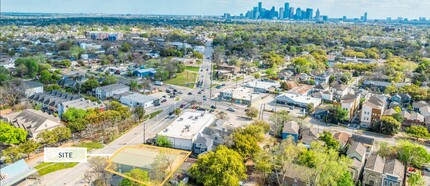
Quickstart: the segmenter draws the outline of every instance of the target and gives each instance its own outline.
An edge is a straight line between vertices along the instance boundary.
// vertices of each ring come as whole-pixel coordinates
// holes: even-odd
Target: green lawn
[[[162,110],[157,110],[159,111],[156,111],[150,114],[149,118],[152,119],[153,118],[162,112]]]
[[[174,78],[167,80],[166,83],[169,84],[186,87],[193,88],[194,88],[194,85],[198,76],[198,74],[194,72],[186,71],[183,72],[178,74],[176,74],[178,75]]]
[[[46,175],[46,174],[60,170],[68,168],[71,168],[77,165],[79,163],[75,162],[65,163],[59,163],[45,162],[40,164],[35,167],[34,167],[38,172],[40,176]]]
[[[220,84],[213,84],[212,83],[211,88],[218,86]]]
[[[99,142],[80,142],[80,143],[73,146],[78,147],[87,148],[87,151],[91,151],[90,150],[103,148],[103,144],[102,144]]]
[[[198,72],[200,69],[200,67],[194,66],[185,66],[185,70],[194,72]]]

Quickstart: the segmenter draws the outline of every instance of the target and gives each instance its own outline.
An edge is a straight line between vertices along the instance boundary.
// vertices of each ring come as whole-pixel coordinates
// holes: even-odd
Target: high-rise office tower
[[[289,8],[289,4],[287,1],[284,5],[284,16],[282,17],[287,18],[289,18],[290,13],[289,12],[290,6]]]
[[[297,8],[296,10],[295,19],[298,20],[296,19],[301,19],[301,8]]]
[[[261,18],[263,14],[262,3],[262,2],[258,2],[258,11]]]
[[[254,7],[252,11],[253,13],[252,19],[257,19],[259,14],[258,13],[258,7]]]
[[[283,7],[281,7],[279,8],[279,12],[278,16],[279,14],[278,18],[282,20],[283,19],[284,19],[285,12]]]
[[[320,13],[319,9],[317,9],[315,18],[318,19],[320,18]]]
[[[275,8],[273,5],[270,12],[270,16],[269,19],[273,19],[276,15],[275,14]]]
[[[304,20],[302,19],[307,19],[306,16],[306,10],[301,10],[301,14],[300,19],[301,19]]]
[[[367,12],[365,12],[363,17],[363,21],[366,22],[367,22]]]
[[[306,17],[305,15],[306,18],[304,19],[311,20],[312,20],[313,16],[313,9],[309,8],[306,9],[306,15],[305,13]]]
[[[288,13],[289,11],[289,15],[288,18],[290,19],[294,19],[294,7],[290,7]]]

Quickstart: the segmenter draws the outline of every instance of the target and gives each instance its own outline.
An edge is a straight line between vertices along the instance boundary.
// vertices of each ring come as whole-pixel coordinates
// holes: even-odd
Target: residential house
[[[312,92],[313,86],[309,85],[300,84],[296,86],[287,91],[288,93],[295,94],[299,95],[306,96],[310,95],[311,90]]]
[[[406,111],[401,111],[400,114],[404,119],[403,123],[402,124],[407,127],[415,125],[424,126],[424,116],[417,112],[412,111],[411,113],[410,113]]]
[[[4,186],[19,185],[36,185],[39,183],[35,181],[32,183],[26,182],[28,183],[23,183],[27,178],[37,173],[37,170],[31,166],[26,163],[24,159],[22,159],[10,164],[0,167],[0,185]]]
[[[352,144],[354,142],[358,142],[360,143],[366,147],[366,156],[369,156],[373,149],[374,143],[375,142],[374,138],[372,138],[355,134],[352,134],[352,135],[349,141],[349,144]]]
[[[301,134],[301,142],[305,144],[306,146],[310,147],[311,143],[319,140],[319,136],[318,129],[317,129],[313,127],[309,127],[302,130],[300,134]]]
[[[410,85],[410,83],[395,83],[393,84],[389,82],[383,81],[365,80],[363,83],[363,87],[371,89],[372,91],[379,92],[384,92],[386,88],[393,85],[398,88],[403,86]]]
[[[347,143],[348,145],[348,142],[351,136],[349,133],[342,132],[338,132],[334,134],[333,137],[335,139],[339,142],[342,148],[346,146]]]
[[[366,186],[381,186],[384,172],[385,162],[383,158],[378,155],[374,154],[373,154],[368,157],[363,172],[363,179],[362,184]]]
[[[329,84],[322,82],[324,83],[321,83],[313,87],[315,88],[312,88],[316,91],[328,91],[330,87]]]
[[[43,84],[35,81],[23,81],[22,84],[23,82],[22,89],[23,87],[23,92],[26,98],[27,98],[37,93],[43,93],[44,89],[43,88]]]
[[[404,175],[405,171],[405,167],[401,162],[396,159],[389,159],[391,160],[386,160],[383,173],[382,184],[384,186],[401,186],[403,183]]]
[[[330,74],[328,73],[322,73],[322,74],[315,76],[314,79],[316,85],[323,83],[328,84],[329,82]]]
[[[146,108],[151,107],[155,105],[155,102],[159,102],[159,99],[149,96],[143,95],[139,93],[132,93],[130,94],[121,96],[120,99],[120,101],[121,103],[131,107],[137,107],[142,106],[140,107]]]
[[[226,130],[226,129],[222,127],[225,121],[219,119],[209,126],[204,128],[203,130],[198,136],[193,145],[193,153],[198,154],[213,150],[218,146],[224,143],[224,142],[226,138],[231,132],[230,130]]]
[[[399,103],[400,105],[400,107],[408,107],[410,105],[411,101],[411,96],[408,94],[396,94],[392,96],[391,99],[392,102]]]
[[[33,104],[42,106],[41,110],[45,112],[52,113],[57,113],[59,105],[64,102],[65,102],[82,98],[81,97],[81,96],[68,93],[57,90],[52,90],[51,92],[43,93],[37,93],[29,97],[29,99]]]
[[[340,104],[341,108],[347,111],[348,112],[347,119],[348,117],[348,121],[352,121],[352,120],[354,116],[359,107],[360,102],[360,98],[358,95],[348,94],[341,98]]]
[[[379,122],[386,107],[386,100],[383,98],[379,96],[373,96],[363,102],[362,108],[360,122],[361,120],[361,126],[365,128],[369,128],[372,125],[378,122]]]
[[[425,125],[430,132],[430,116],[426,116],[428,117],[425,117]]]
[[[347,153],[346,153],[349,158],[353,159],[353,163],[351,169],[351,174],[353,179],[355,183],[357,183],[361,174],[361,172],[365,162],[366,152],[366,147],[360,143],[358,142],[352,142],[351,146],[348,148]]]
[[[31,109],[25,109],[25,110],[18,112],[13,113],[3,116],[5,120],[13,125],[18,128],[21,128],[27,131],[28,135],[33,139],[36,139],[37,135],[42,132],[46,130],[51,130],[62,125],[59,118],[53,116],[43,112]]]
[[[350,92],[350,86],[341,84],[338,84],[333,87],[335,91],[334,90],[334,95],[336,99],[340,99],[346,95]]]
[[[412,103],[412,107],[414,111],[419,112],[421,108],[428,106],[430,105],[426,102],[424,101],[417,101]]]
[[[426,106],[419,108],[419,113],[423,115],[425,117],[426,117],[430,116],[430,106]]]
[[[133,71],[133,75],[139,77],[152,77],[156,74],[156,70],[153,68],[148,68],[146,69],[137,69]]]
[[[130,87],[125,85],[119,84],[111,84],[113,85],[109,85],[101,87],[97,87],[95,91],[96,95],[97,98],[103,100],[110,98],[114,95],[117,94],[126,93],[124,92],[130,91]]]
[[[230,65],[218,65],[217,68],[217,70],[226,71],[230,72],[232,74],[237,74],[240,70],[240,68],[236,66]]]
[[[313,181],[311,178],[315,171],[316,170],[307,167],[295,164],[294,164],[289,167],[289,169],[285,172],[284,177],[284,185],[299,186],[311,186],[316,185],[311,181]]]
[[[297,122],[295,121],[289,121],[284,124],[282,132],[282,139],[286,139],[290,136],[292,136],[295,142],[297,142],[299,137],[299,128],[300,128]]]

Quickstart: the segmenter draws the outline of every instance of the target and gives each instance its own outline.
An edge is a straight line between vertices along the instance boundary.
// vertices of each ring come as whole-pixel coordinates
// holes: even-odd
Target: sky
[[[259,0],[0,0],[1,5],[0,10],[3,12],[26,12],[49,13],[93,13],[116,14],[150,14],[173,15],[221,15],[224,13],[229,13],[233,15],[238,15],[247,11],[256,6]],[[397,17],[412,18],[416,18],[423,17],[430,18],[430,0],[289,0],[290,7],[315,8],[314,13],[318,7],[322,15],[327,15],[330,17],[339,17],[346,16],[351,18],[363,16],[364,12],[368,12],[368,19],[384,19],[388,17],[397,18]],[[286,1],[279,0],[261,0],[264,8],[269,9],[274,5],[277,11]]]

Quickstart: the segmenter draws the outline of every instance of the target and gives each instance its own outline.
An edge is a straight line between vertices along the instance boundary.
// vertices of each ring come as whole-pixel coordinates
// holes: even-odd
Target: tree
[[[315,108],[313,103],[309,103],[309,105],[308,103],[306,109],[310,115],[311,114],[314,112],[315,112]]]
[[[181,112],[180,108],[176,108],[174,111],[174,114],[178,116],[179,116],[179,115]]]
[[[349,172],[345,172],[341,178],[339,179],[338,184],[340,186],[353,186],[355,185],[350,173]]]
[[[34,78],[39,70],[38,59],[37,59],[34,57],[26,57],[24,58],[19,58],[15,60],[15,66],[17,69],[18,75],[19,73],[21,77]]]
[[[282,129],[284,124],[287,122],[292,120],[292,118],[286,110],[282,110],[272,114],[269,118],[269,121],[271,121],[271,130],[274,134],[276,136],[281,136]]]
[[[322,141],[325,142],[326,147],[330,149],[333,149],[338,150],[340,147],[340,143],[335,139],[333,137],[332,133],[328,132],[329,131],[324,131],[322,135],[318,138]]]
[[[27,140],[26,142],[22,143],[18,146],[20,149],[22,153],[26,154],[28,159],[30,158],[30,154],[36,150],[40,147],[40,144],[33,140]]]
[[[70,48],[70,53],[71,57],[75,58],[76,60],[80,59],[81,55],[86,51],[84,49],[79,47],[80,46],[74,46]]]
[[[258,116],[258,109],[254,107],[249,107],[246,111],[245,113],[247,117],[251,118],[252,119]]]
[[[212,150],[205,154],[199,156],[195,164],[193,164],[189,171],[192,177],[194,177],[198,183],[209,186],[210,185],[239,185],[240,180],[246,179],[246,168],[243,162],[243,158],[236,152],[222,145],[219,145],[214,153]]]
[[[72,107],[68,109],[67,110],[67,111],[62,114],[61,118],[65,121],[72,122],[76,120],[76,119],[80,119],[85,117],[87,115],[87,111],[83,109],[80,109]]]
[[[404,174],[404,178],[408,177],[406,176],[407,170],[406,172],[407,167],[414,166],[420,168],[424,165],[430,162],[430,155],[428,151],[421,145],[413,143],[409,141],[403,140],[401,140],[397,142],[397,158],[405,165]],[[403,183],[405,186],[406,179],[404,179]]]
[[[135,168],[131,170],[130,171],[130,172],[123,173],[127,176],[139,181],[144,182],[148,182],[150,179],[148,171],[143,170],[139,168]],[[123,179],[122,183],[121,181],[121,186],[140,186],[141,184],[130,180],[126,178],[127,179]]]
[[[381,130],[380,132],[384,133],[382,134],[393,135],[399,132],[401,127],[401,124],[397,120],[390,116],[384,116],[381,118],[380,125]]]
[[[139,85],[137,82],[138,81],[132,80],[130,82],[130,88],[133,92],[134,91],[138,90],[140,86]]]
[[[166,136],[159,136],[161,135],[157,136],[156,140],[156,144],[159,146],[164,147],[172,147],[173,145]]]
[[[86,119],[82,118],[79,118],[71,122],[68,122],[67,126],[71,131],[73,133],[84,131],[87,127],[87,126],[89,123]]]
[[[422,176],[422,172],[418,170],[414,173],[410,174],[408,178],[407,179],[408,186],[421,186],[425,185],[425,181]]]
[[[48,70],[43,70],[42,72],[41,70],[39,81],[44,84],[48,84],[51,83],[52,79],[51,74]]]
[[[23,142],[26,141],[27,133],[28,132],[21,128],[17,128],[12,126],[7,123],[0,120],[0,142],[2,142],[8,144],[18,144]]]
[[[6,68],[2,66],[1,68],[0,66],[0,86],[3,86],[9,79],[10,81],[11,76],[10,78],[10,73]]]
[[[426,127],[422,126],[412,126],[407,128],[406,129],[406,133],[410,136],[416,138],[418,141],[419,139],[420,138],[429,138],[430,136],[430,135]]]
[[[255,79],[259,79],[261,76],[259,72],[255,72],[257,73],[254,73],[254,77]]]
[[[12,163],[15,162],[23,157],[22,151],[19,146],[13,145],[4,150],[2,150],[2,155],[6,157],[6,162]]]
[[[133,113],[134,111],[134,115],[138,122],[144,118],[145,112],[144,107],[140,106],[139,106],[135,108],[134,107]]]
[[[160,182],[166,178],[166,174],[167,176],[171,171],[172,173],[172,166],[171,166],[173,162],[168,158],[164,152],[162,152],[158,154],[153,162],[150,166],[151,168],[150,172],[150,176],[154,181],[159,182]]]
[[[102,87],[103,86],[114,84],[118,82],[117,78],[114,76],[109,75],[107,76],[106,76],[102,83]]]
[[[109,182],[112,176],[112,174],[104,169],[109,165],[108,159],[104,157],[92,157],[88,159],[89,169],[85,174],[88,176],[89,175],[95,179],[95,182],[100,181],[98,182],[102,182],[101,185],[109,185]],[[111,170],[112,169],[115,169],[115,165],[110,165]]]
[[[84,92],[86,92],[96,88],[100,86],[97,80],[93,78],[91,78],[89,79],[83,83],[81,87]]]
[[[270,129],[270,125],[267,123],[263,121],[254,121],[254,122],[244,128],[237,129],[237,130],[233,132],[230,136],[231,140],[231,144],[229,144],[230,147],[237,152],[243,157],[246,159],[252,158],[256,157],[254,156],[261,151],[261,148],[258,143],[263,140],[264,140],[264,136]]]
[[[334,106],[329,109],[329,118],[331,118],[331,122],[336,123],[342,122],[347,120],[348,118],[348,111],[347,111],[343,109],[339,106]]]
[[[37,138],[41,144],[50,146],[51,145],[52,145],[58,142],[59,138],[59,136],[53,135],[53,134],[50,130],[46,130],[41,132],[37,135]]]

